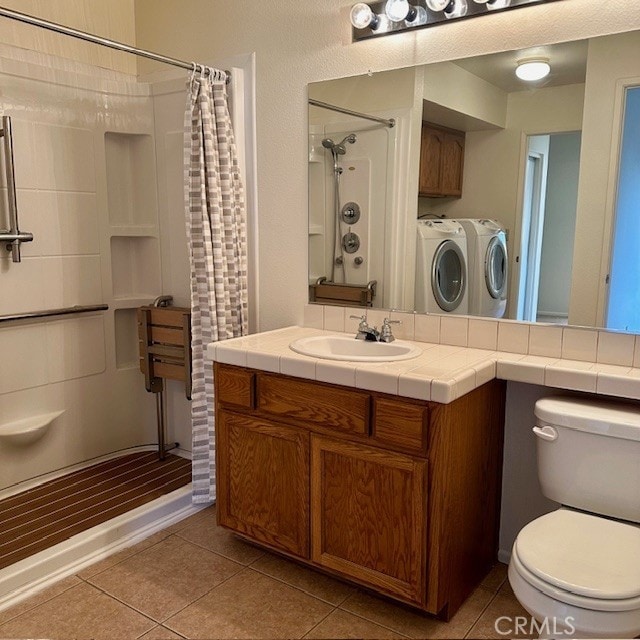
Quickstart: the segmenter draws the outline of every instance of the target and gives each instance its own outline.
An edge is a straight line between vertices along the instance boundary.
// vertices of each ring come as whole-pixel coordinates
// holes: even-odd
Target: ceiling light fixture
[[[401,32],[405,30],[427,27],[488,14],[493,12],[540,4],[560,0],[376,0],[371,2],[359,2],[353,5],[350,14],[350,20],[353,27],[352,36],[354,41]]]
[[[517,77],[521,80],[531,82],[540,80],[546,77],[550,72],[551,68],[548,59],[542,58],[537,58],[535,59],[531,59],[521,60],[517,62],[517,66],[515,72]]]

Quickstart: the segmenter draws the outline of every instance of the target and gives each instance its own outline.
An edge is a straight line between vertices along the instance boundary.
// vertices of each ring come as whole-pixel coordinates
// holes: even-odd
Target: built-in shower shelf
[[[42,437],[57,418],[64,413],[64,410],[38,415],[0,425],[0,442],[7,442],[11,444],[23,446],[33,443]]]
[[[324,235],[324,228],[322,225],[310,224],[309,227],[309,235]]]

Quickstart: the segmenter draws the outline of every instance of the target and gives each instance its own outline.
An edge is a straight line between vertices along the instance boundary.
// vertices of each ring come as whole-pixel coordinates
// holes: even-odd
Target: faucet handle
[[[365,315],[360,316],[356,315],[350,315],[350,318],[359,320],[360,322],[358,329],[360,331],[364,331],[368,330],[369,326],[367,322],[367,316]]]
[[[401,321],[397,320],[392,320],[389,318],[384,318],[383,323],[380,335],[380,340],[386,342],[391,342],[395,339],[392,333],[391,324],[401,324]]]

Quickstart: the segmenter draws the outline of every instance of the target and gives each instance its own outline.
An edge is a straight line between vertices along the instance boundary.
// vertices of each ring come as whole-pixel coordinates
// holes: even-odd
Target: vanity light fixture
[[[540,80],[546,77],[550,72],[551,68],[548,60],[544,58],[538,58],[536,59],[526,59],[518,61],[515,73],[518,78],[524,81],[532,82]]]
[[[352,34],[353,41],[401,32],[406,30],[434,26],[442,23],[484,15],[493,12],[546,3],[559,0],[378,0],[371,2],[359,2],[353,5],[350,14],[350,20],[353,27]]]

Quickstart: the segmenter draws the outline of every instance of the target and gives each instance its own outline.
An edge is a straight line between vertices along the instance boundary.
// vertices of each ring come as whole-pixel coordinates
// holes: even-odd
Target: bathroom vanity
[[[215,362],[217,503],[218,523],[259,544],[326,572],[449,620],[497,559],[504,414],[504,382],[493,379],[447,404],[413,399],[291,376],[249,367]]]

